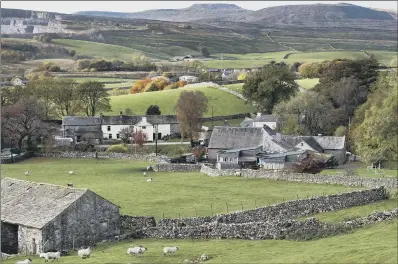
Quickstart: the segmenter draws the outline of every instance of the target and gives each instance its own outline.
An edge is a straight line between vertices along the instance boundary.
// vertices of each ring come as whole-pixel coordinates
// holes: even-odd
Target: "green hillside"
[[[213,88],[209,88],[190,88],[184,89],[184,88],[154,92],[116,96],[111,97],[111,103],[112,111],[105,114],[118,114],[120,110],[124,110],[126,107],[132,109],[135,114],[144,114],[146,110],[150,105],[155,104],[159,106],[162,114],[175,114],[174,108],[180,94],[183,90],[194,91],[201,91],[206,95],[209,101],[208,104],[208,110],[205,116],[211,116],[213,106],[213,112],[214,116],[227,115],[252,112],[255,110],[253,106],[244,102],[244,101],[226,92]]]

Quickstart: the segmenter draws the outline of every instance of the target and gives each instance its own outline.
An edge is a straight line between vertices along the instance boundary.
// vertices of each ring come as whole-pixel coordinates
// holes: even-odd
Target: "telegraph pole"
[[[213,104],[212,107],[212,120],[211,118],[212,122],[212,127],[214,127],[214,120],[213,116],[214,118],[213,111]]]
[[[158,133],[158,124],[155,124],[155,156],[157,156],[158,150],[157,152],[157,147]]]

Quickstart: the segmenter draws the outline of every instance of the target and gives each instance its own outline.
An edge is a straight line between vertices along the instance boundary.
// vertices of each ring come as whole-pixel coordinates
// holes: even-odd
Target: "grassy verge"
[[[310,89],[314,87],[315,85],[319,83],[319,78],[315,78],[313,79],[305,79],[295,80],[296,83],[301,87],[305,89]]]
[[[386,173],[382,174],[377,174],[373,171],[367,171],[367,169],[365,168],[357,168],[359,169],[354,169],[355,173],[356,171],[359,177],[379,178],[398,178],[398,170],[390,170],[386,169],[382,170]],[[321,172],[321,174],[334,175],[344,172],[344,170],[342,169],[326,169]]]

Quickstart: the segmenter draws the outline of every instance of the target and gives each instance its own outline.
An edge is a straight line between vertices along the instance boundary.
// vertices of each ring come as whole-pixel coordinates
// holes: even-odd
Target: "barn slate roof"
[[[73,188],[56,185],[51,184],[20,180],[6,177],[1,182],[1,220],[8,223],[26,226],[41,229],[49,222],[59,215],[73,203],[87,192],[92,192],[88,189],[80,188]],[[102,197],[97,194],[97,196]]]
[[[208,148],[211,149],[231,149],[252,147],[261,146],[263,145],[263,141],[266,131],[262,128],[257,128],[251,127],[249,128],[241,127],[215,126],[210,140]]]
[[[323,149],[328,150],[340,150],[345,148],[345,136],[341,137],[331,136],[313,136],[313,137]]]
[[[136,115],[132,116],[122,115],[117,116],[113,116],[91,117],[87,117],[67,116],[63,117],[63,125],[72,126],[81,126],[104,125],[134,125],[142,120],[142,117],[147,117],[147,121],[152,124],[174,124],[178,123],[176,115]]]
[[[2,209],[1,220],[8,223],[32,227],[40,229],[49,222],[61,213],[70,205],[86,193],[88,189],[70,188],[56,185],[32,182],[9,178],[4,178],[1,183],[1,205]]]
[[[101,123],[100,118],[98,117],[93,117],[75,116],[64,116],[62,120],[62,124],[64,125],[71,126],[87,126],[100,125]]]
[[[262,116],[257,116],[254,118],[254,122],[276,122],[280,119],[275,115],[260,115]]]

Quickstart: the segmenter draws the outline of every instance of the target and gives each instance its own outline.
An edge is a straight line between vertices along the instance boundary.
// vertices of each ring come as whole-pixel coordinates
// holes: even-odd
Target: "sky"
[[[153,9],[176,9],[188,7],[196,3],[222,3],[235,4],[243,8],[250,10],[257,10],[268,7],[284,5],[326,3],[335,4],[342,2],[367,7],[383,9],[390,9],[397,10],[397,1],[11,1],[1,0],[1,8],[10,8],[54,12],[71,14],[80,11],[102,11],[125,12],[135,12]]]

